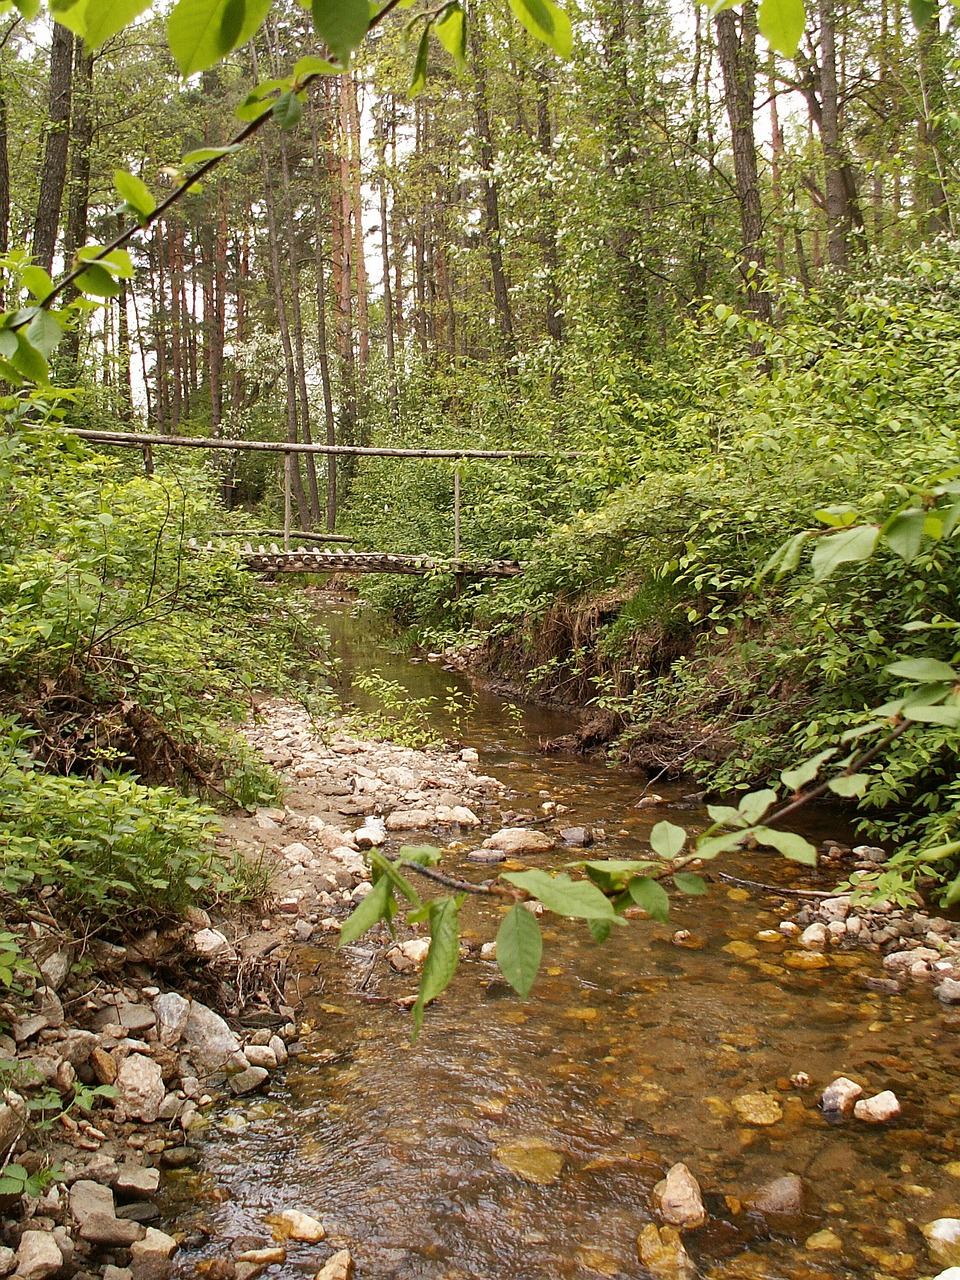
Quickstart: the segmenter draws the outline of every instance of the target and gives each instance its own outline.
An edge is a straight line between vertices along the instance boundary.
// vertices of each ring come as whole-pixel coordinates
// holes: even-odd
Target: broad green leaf
[[[435,866],[442,860],[442,851],[435,846],[425,845],[412,846],[408,845],[402,845],[397,854],[401,860],[415,863],[422,866]]]
[[[856,774],[852,775],[841,775],[829,781],[828,786],[833,793],[845,798],[858,797],[863,795],[871,779],[868,774]]]
[[[45,358],[49,358],[52,354],[62,337],[62,329],[56,318],[50,312],[41,311],[33,319],[27,327],[25,333],[28,340]]]
[[[912,20],[915,27],[919,30],[927,26],[939,11],[937,0],[909,0],[909,6]]]
[[[327,45],[330,51],[344,66],[348,64],[353,51],[359,46],[367,32],[370,21],[370,10],[367,0],[313,0],[311,9],[314,28]]]
[[[950,665],[933,658],[925,657],[923,658],[903,660],[885,667],[889,674],[905,679],[922,682],[957,681],[960,676]]]
[[[804,546],[810,537],[809,531],[805,530],[793,536],[788,542],[779,547],[766,563],[760,573],[759,578],[762,579],[775,571],[776,579],[780,578],[798,567]]]
[[[62,7],[56,6],[56,20],[82,38],[89,49],[97,48],[112,36],[126,27],[150,6],[152,0],[76,0],[76,2]]]
[[[36,383],[45,383],[48,379],[48,368],[46,359],[43,355],[28,339],[23,331],[18,331],[16,336],[17,342],[16,351],[10,356],[11,364],[26,378]]]
[[[628,886],[628,890],[634,902],[652,918],[662,923],[666,923],[669,916],[669,898],[663,887],[656,881],[648,877],[634,877]]]
[[[823,763],[837,753],[835,748],[831,748],[819,753],[794,769],[782,771],[780,776],[783,783],[790,791],[797,791],[816,778]]]
[[[234,153],[241,149],[240,144],[229,145],[229,146],[201,148],[190,152],[182,157],[181,166],[185,168],[196,165]]]
[[[129,253],[121,248],[102,255],[97,260],[102,266],[117,278],[126,279],[132,279],[134,275],[134,268]]]
[[[31,265],[24,268],[20,273],[20,282],[37,300],[42,302],[53,290],[53,282],[49,274],[42,268],[36,265]]]
[[[743,827],[747,824],[740,810],[731,806],[707,805],[707,811],[713,823],[726,826]]]
[[[272,108],[274,116],[279,126],[286,131],[296,127],[302,117],[303,111],[303,104],[299,96],[291,91],[287,91],[276,100]]]
[[[805,14],[803,0],[761,0],[758,12],[758,29],[772,49],[788,57],[792,57],[796,52],[802,36],[805,22]]]
[[[905,707],[904,714],[908,720],[937,724],[952,728],[960,727],[960,707],[954,706],[932,706]]]
[[[542,939],[539,925],[534,915],[518,902],[509,911],[501,924],[496,940],[496,960],[502,974],[518,994],[524,999],[528,996],[536,977],[542,957]]]
[[[570,21],[566,13],[549,0],[509,0],[510,7],[515,16],[530,33],[546,44],[562,58],[569,59],[572,55],[572,31]]]
[[[784,856],[791,860],[814,867],[817,861],[817,850],[810,842],[796,833],[779,831],[759,825],[750,832],[760,845],[774,847]]]
[[[588,919],[587,925],[593,939],[600,946],[608,940],[612,931],[612,921],[605,919]]]
[[[960,900],[960,875],[958,875],[947,888],[943,898],[943,905],[948,906],[956,905]]]
[[[122,170],[115,170],[113,175],[115,188],[121,197],[136,214],[141,222],[150,216],[156,209],[157,203],[149,189],[141,179],[134,175]]]
[[[378,852],[374,851],[370,857],[371,866],[375,879],[379,880],[381,876],[385,877],[402,896],[415,907],[420,907],[421,899],[408,880],[404,877],[393,863]]]
[[[40,4],[40,0],[15,0],[16,7],[26,21],[31,21],[39,14]]]
[[[425,26],[420,39],[415,60],[413,75],[408,90],[408,96],[412,98],[417,96],[426,86],[428,65],[430,25],[429,21]]]
[[[17,333],[9,329],[0,329],[0,357],[6,359],[10,359],[17,350]]]
[[[441,20],[435,24],[434,30],[443,47],[453,57],[458,68],[463,70],[466,60],[466,20],[464,12],[459,3],[450,7]]]
[[[766,789],[746,794],[739,802],[738,809],[747,825],[752,825],[760,820],[760,819],[778,799],[777,792],[771,789]]]
[[[890,548],[907,563],[911,563],[920,552],[923,537],[926,530],[927,514],[922,508],[915,508],[897,513],[882,528],[882,533]]]
[[[840,564],[865,560],[874,552],[880,529],[873,525],[861,525],[830,536],[818,539],[811,560],[815,581],[824,581]]]
[[[708,861],[723,852],[731,851],[741,846],[744,836],[743,831],[737,831],[719,836],[705,836],[700,838],[697,843],[697,856]]]
[[[701,896],[708,892],[707,884],[701,876],[692,873],[678,872],[673,875],[673,883],[679,891],[691,895]]]
[[[189,76],[213,66],[235,48],[249,41],[262,24],[269,10],[271,0],[178,0],[168,20],[167,27],[168,43],[183,76]]]
[[[656,824],[650,834],[650,843],[655,852],[665,859],[672,860],[680,853],[686,841],[687,833],[684,828],[664,820]]]
[[[960,500],[948,508],[942,519],[941,537],[945,538],[950,536],[960,523]]]
[[[433,900],[429,905],[429,913],[431,940],[422,975],[416,1003],[412,1010],[416,1034],[422,1024],[424,1008],[447,988],[455,973],[459,962],[459,921],[457,900],[451,897]]]
[[[75,282],[78,290],[96,297],[110,298],[119,296],[122,291],[121,287],[107,270],[98,264],[92,264],[78,276]]]
[[[298,60],[293,69],[292,75],[293,81],[300,82],[311,76],[320,75],[339,74],[343,69],[326,60],[311,55]],[[310,8],[309,4],[303,7]]]
[[[502,874],[502,879],[524,890],[542,902],[545,908],[559,915],[587,919],[612,917],[614,913],[610,902],[597,886],[586,880],[573,880],[564,873],[554,877],[541,870],[529,870],[520,872]]]
[[[817,509],[814,514],[817,520],[834,528],[847,528],[856,523],[858,515],[857,509],[849,505],[845,504]]]
[[[339,945],[342,946],[354,941],[365,933],[387,914],[388,904],[392,890],[391,881],[384,875],[377,882],[369,894],[362,900],[351,914],[343,923],[339,938]]]

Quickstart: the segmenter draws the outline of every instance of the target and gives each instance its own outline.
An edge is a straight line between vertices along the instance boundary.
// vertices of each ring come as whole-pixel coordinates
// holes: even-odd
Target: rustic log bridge
[[[305,547],[283,550],[275,543],[267,547],[262,544],[255,548],[248,541],[241,554],[245,565],[253,571],[268,574],[296,572],[313,573],[380,573],[425,575],[436,571],[471,577],[512,577],[523,573],[524,563],[512,560],[469,561],[458,558],[447,559],[421,555],[407,555],[376,552],[329,552]],[[214,551],[214,544],[210,541],[203,547],[191,538],[189,545],[195,551]]]

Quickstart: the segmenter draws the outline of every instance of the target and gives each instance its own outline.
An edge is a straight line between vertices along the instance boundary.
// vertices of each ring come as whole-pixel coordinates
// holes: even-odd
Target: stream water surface
[[[392,974],[370,942],[339,953],[332,942],[298,953],[306,1026],[303,1053],[267,1097],[222,1106],[204,1134],[202,1170],[170,1176],[165,1208],[194,1245],[181,1252],[183,1275],[226,1251],[225,1240],[266,1234],[264,1217],[292,1206],[321,1218],[329,1234],[324,1246],[295,1246],[271,1275],[288,1280],[316,1270],[319,1250],[350,1247],[363,1280],[545,1280],[549,1277],[647,1277],[637,1255],[637,1233],[652,1219],[651,1190],[670,1164],[685,1160],[706,1191],[709,1223],[684,1237],[702,1276],[718,1278],[912,1277],[935,1274],[917,1227],[939,1216],[960,1216],[959,1085],[955,1077],[960,1017],[940,1008],[926,986],[891,995],[871,991],[867,980],[882,973],[876,954],[834,951],[819,969],[786,938],[758,939],[781,920],[769,896],[717,884],[706,898],[676,900],[669,927],[637,920],[598,948],[584,927],[545,923],[544,968],[528,1002],[516,998],[487,960],[465,960],[448,994],[429,1009],[420,1043],[411,1048],[409,1016],[394,1001],[412,990],[412,980]],[[472,694],[476,704],[461,736],[480,751],[481,769],[510,786],[512,807],[536,809],[545,793],[571,810],[565,821],[606,830],[597,856],[638,857],[653,823],[665,817],[690,826],[705,816],[680,804],[637,810],[643,777],[537,751],[538,740],[570,730],[560,714],[527,707],[519,725],[500,700],[433,663],[412,664],[388,643],[378,643],[347,605],[326,613],[346,680],[365,668],[402,683],[416,697],[444,698],[449,687]],[[815,1105],[822,1087],[839,1074],[853,1076],[871,1093],[892,1087],[903,1104],[903,1116],[891,1125],[829,1124]],[[809,1212],[772,1223],[743,1207],[758,1187],[788,1172],[803,1176],[810,1190]],[[789,885],[798,872],[785,863],[742,856],[723,863],[730,873]],[[782,1117],[766,1127],[745,1122],[734,1101],[757,1090],[776,1100]],[[564,1162],[555,1180],[541,1185],[514,1171],[537,1145]],[[495,905],[469,903],[465,923],[469,938],[492,939],[500,916]],[[463,862],[464,873],[479,880],[487,871]],[[804,1090],[789,1081],[803,1071],[812,1081]],[[679,929],[690,931],[685,946],[672,941]]]

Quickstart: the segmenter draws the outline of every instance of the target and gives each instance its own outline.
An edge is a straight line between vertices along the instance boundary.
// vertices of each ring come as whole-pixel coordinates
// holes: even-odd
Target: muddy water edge
[[[786,911],[782,901],[717,883],[706,898],[675,900],[669,926],[636,920],[598,948],[579,925],[545,921],[544,965],[530,1000],[520,1001],[475,946],[446,995],[429,1010],[420,1043],[411,1048],[409,1015],[395,1003],[414,989],[412,978],[393,973],[376,938],[339,952],[332,936],[294,954],[303,1004],[302,1051],[266,1096],[222,1105],[203,1132],[201,1167],[169,1174],[163,1205],[171,1227],[187,1234],[179,1274],[207,1273],[232,1239],[263,1236],[265,1216],[282,1208],[299,1208],[323,1221],[329,1236],[322,1246],[289,1244],[286,1262],[269,1270],[278,1280],[314,1274],[320,1252],[349,1247],[363,1280],[545,1280],[549,1277],[647,1276],[637,1256],[637,1235],[654,1217],[650,1192],[669,1165],[685,1160],[705,1191],[709,1221],[683,1238],[702,1276],[718,1278],[922,1277],[936,1273],[918,1227],[940,1216],[960,1216],[960,1083],[956,1078],[960,1016],[938,1005],[927,985],[883,995],[868,984],[882,972],[876,952],[834,950],[815,960],[775,932]],[[345,697],[370,705],[348,682],[364,669],[399,682],[416,698],[436,697],[440,731],[448,730],[442,705],[451,687],[476,699],[460,736],[480,753],[480,768],[511,788],[504,809],[537,810],[546,797],[569,808],[561,823],[602,829],[595,856],[638,857],[652,825],[664,817],[689,826],[705,826],[705,814],[674,801],[652,810],[636,809],[644,779],[580,760],[538,754],[537,741],[570,730],[560,714],[527,708],[521,716],[436,663],[411,663],[346,603],[323,612],[342,664]],[[816,1106],[821,1088],[842,1073],[874,1093],[893,1088],[904,1114],[891,1124],[829,1123]],[[756,1190],[785,1174],[801,1175],[810,1193],[802,1213],[771,1219],[748,1208]],[[768,857],[742,855],[722,863],[730,874],[788,885],[802,883],[795,868]],[[493,904],[471,900],[464,912],[465,935],[473,943],[494,938],[500,914]],[[490,873],[450,853],[444,866],[477,881]],[[744,1095],[765,1094],[765,1124],[751,1123]],[[535,865],[559,865],[573,855],[560,850]],[[490,831],[483,828],[462,840],[475,847]]]

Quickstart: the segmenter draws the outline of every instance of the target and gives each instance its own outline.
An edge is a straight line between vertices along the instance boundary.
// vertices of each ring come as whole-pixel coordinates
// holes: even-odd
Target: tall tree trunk
[[[278,326],[284,355],[284,368],[287,402],[287,440],[294,443],[299,442],[296,369],[285,300],[285,283],[281,268],[270,167],[265,141],[261,133],[260,150],[265,193],[265,205],[267,220],[269,256]],[[303,487],[298,457],[291,468],[293,496],[297,505],[301,528],[309,528],[309,509]]]
[[[71,32],[56,22],[53,27],[49,67],[49,106],[44,155],[33,233],[32,248],[34,261],[51,273],[56,244],[67,169],[71,104],[74,38]]]
[[[329,206],[328,193],[324,189],[324,167],[322,163],[316,95],[310,98],[309,114],[311,135],[313,187],[316,311],[318,354],[324,410],[325,442],[329,445],[336,445],[336,425],[328,351],[326,269],[324,254],[324,229],[322,223],[321,210]],[[337,503],[337,455],[329,454],[326,458],[326,527],[330,532],[336,529]]]
[[[490,264],[494,307],[500,337],[501,349],[508,372],[514,367],[516,348],[514,325],[508,282],[503,259],[499,185],[494,173],[494,147],[485,61],[485,44],[482,32],[482,17],[477,14],[470,25],[474,86],[474,113],[478,139],[484,212],[483,236]]]
[[[926,228],[933,234],[950,232],[952,228],[951,211],[947,195],[946,172],[943,150],[944,75],[949,56],[949,46],[941,27],[939,6],[935,4],[933,14],[917,36],[919,72],[923,111],[919,124],[918,166],[917,183],[919,203],[926,216]]]
[[[290,301],[293,343],[298,394],[300,402],[300,422],[303,442],[312,443],[310,409],[306,377],[306,366],[300,290],[300,270],[297,235],[291,189],[289,161],[286,138],[280,135],[280,164],[289,280],[288,289]],[[316,527],[322,519],[314,455],[307,454],[305,458],[308,485],[311,527]]]
[[[64,237],[64,258],[69,265],[76,253],[86,242],[88,227],[91,162],[91,149],[93,141],[93,85],[94,59],[92,54],[87,53],[81,40],[75,40],[73,78],[74,82],[70,130],[70,172],[66,198],[66,221]],[[79,361],[80,327],[74,326],[65,334],[63,352],[76,370]]]
[[[395,424],[398,420],[399,406],[399,395],[397,378],[393,291],[391,279],[391,261],[388,216],[387,181],[387,119],[383,116],[378,120],[379,170],[377,185],[379,202],[380,237],[385,344],[385,352],[387,367],[390,418]],[[395,101],[391,98],[391,113],[395,116]]]
[[[836,8],[834,0],[819,0],[820,34],[820,91],[821,113],[820,126],[825,168],[825,196],[829,263],[835,268],[844,270],[848,261],[848,221],[847,192],[843,171],[844,162],[840,136],[839,105],[836,47]]]
[[[764,290],[766,263],[762,234],[763,229],[754,123],[756,64],[756,7],[752,0],[746,0],[740,18],[728,8],[716,16],[717,43],[724,88],[724,97],[731,130],[734,167],[742,237],[741,260],[742,285],[747,309],[768,323],[773,315],[770,295]]]

